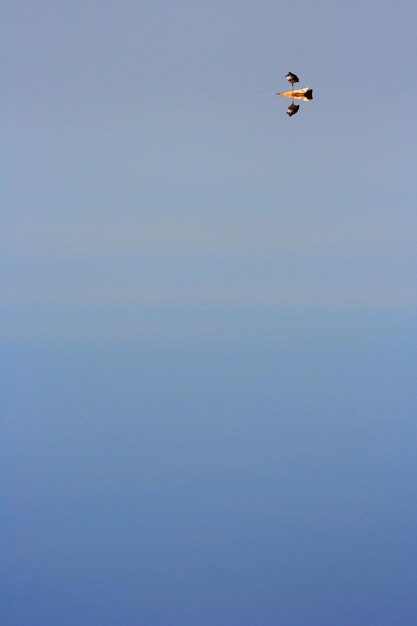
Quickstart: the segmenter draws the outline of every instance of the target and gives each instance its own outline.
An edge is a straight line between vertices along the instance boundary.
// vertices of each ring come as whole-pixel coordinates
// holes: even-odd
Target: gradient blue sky
[[[2,149],[1,280],[2,503],[0,534],[2,549],[2,623],[14,626],[414,626],[417,614],[416,381],[417,309],[416,116],[417,3],[410,1],[185,2],[5,0],[2,5]],[[289,69],[314,89],[314,98],[291,120],[285,114],[287,102],[273,94],[285,88]]]

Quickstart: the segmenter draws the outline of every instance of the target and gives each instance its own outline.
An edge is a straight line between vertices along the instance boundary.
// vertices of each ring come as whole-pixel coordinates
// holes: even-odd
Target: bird
[[[299,78],[294,74],[290,72],[288,72],[286,76],[286,78],[290,83],[292,85],[299,82]]]

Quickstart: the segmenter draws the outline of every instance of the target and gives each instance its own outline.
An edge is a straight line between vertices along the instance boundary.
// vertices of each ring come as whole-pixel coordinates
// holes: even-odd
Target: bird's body
[[[299,82],[299,78],[294,74],[290,72],[287,73],[286,78],[290,83],[292,85]]]

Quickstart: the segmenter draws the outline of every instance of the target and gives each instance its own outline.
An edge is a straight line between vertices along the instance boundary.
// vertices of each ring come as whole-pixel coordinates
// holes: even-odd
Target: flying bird
[[[291,72],[287,73],[286,78],[292,86],[292,90],[284,92],[279,92],[275,95],[279,95],[293,99],[292,100],[292,104],[288,108],[286,113],[290,116],[295,115],[299,109],[299,105],[294,105],[294,100],[300,100],[306,102],[313,100],[313,89],[310,87],[294,89],[294,84],[299,82],[298,76]]]
[[[292,85],[299,82],[299,78],[294,73],[290,72],[288,72],[286,76],[286,78],[290,83]]]

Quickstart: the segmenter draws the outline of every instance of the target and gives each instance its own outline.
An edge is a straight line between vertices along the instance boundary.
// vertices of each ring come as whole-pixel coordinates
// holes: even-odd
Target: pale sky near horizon
[[[416,621],[416,496],[417,212],[415,86],[417,5],[408,1],[165,1],[104,0],[17,2],[6,0],[1,7],[3,172],[0,252],[3,492],[5,496],[0,528],[4,598],[2,622],[10,626],[350,626],[412,626]],[[300,85],[313,87],[315,98],[290,119],[285,113],[288,102],[274,93],[285,89],[288,70],[300,76]]]

